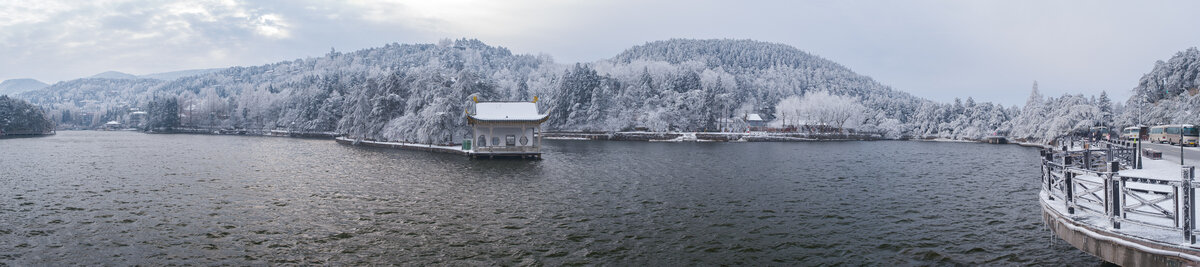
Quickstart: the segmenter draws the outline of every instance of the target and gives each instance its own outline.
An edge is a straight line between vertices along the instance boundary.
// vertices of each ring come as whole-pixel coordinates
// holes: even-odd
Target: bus
[[[1145,140],[1148,136],[1148,128],[1144,126],[1133,126],[1131,127],[1127,127],[1122,130],[1120,137],[1123,140],[1133,141],[1140,140]]]
[[[1149,133],[1149,142],[1156,143],[1165,143],[1166,139],[1164,133],[1165,128],[1166,130],[1166,125],[1157,125],[1159,126],[1154,126],[1150,128]]]
[[[1173,145],[1188,146],[1188,145],[1197,146],[1197,142],[1200,137],[1200,132],[1194,125],[1186,124],[1178,124],[1176,125],[1167,125],[1164,131],[1164,138],[1168,141],[1166,142]]]
[[[1110,132],[1108,127],[1102,126],[1098,126],[1094,127],[1090,127],[1087,132],[1086,137],[1094,139],[1108,139],[1112,136]]]

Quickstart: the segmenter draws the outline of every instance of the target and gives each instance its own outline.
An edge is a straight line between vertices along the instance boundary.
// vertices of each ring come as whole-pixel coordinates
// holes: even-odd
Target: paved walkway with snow
[[[1150,148],[1163,153],[1163,160],[1178,164],[1180,155],[1180,147],[1166,144],[1142,143],[1143,148]],[[1200,166],[1200,148],[1194,147],[1184,147],[1183,151],[1184,161],[1185,164],[1193,166]]]

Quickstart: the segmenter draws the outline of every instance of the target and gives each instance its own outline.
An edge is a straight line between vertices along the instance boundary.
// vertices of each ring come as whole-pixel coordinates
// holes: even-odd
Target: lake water
[[[1098,265],[1102,262],[1053,237],[1042,225],[1038,203],[1038,150],[1010,145],[889,141],[792,143],[672,143],[545,140],[543,161],[473,160],[458,155],[345,146],[329,140],[201,135],[152,135],[129,132],[63,132],[51,137],[0,140],[0,265],[149,265],[188,264],[219,265],[303,264],[362,265],[381,264],[526,265],[535,264],[696,265]]]

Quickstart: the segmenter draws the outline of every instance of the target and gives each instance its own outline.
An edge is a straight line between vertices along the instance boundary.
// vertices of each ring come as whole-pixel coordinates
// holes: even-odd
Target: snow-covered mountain
[[[87,77],[87,78],[110,79],[137,79],[138,76],[131,74],[115,71],[108,71],[104,72]]]
[[[34,79],[22,78],[24,79],[11,79],[0,82],[0,95],[14,95],[25,92],[39,89],[47,87],[49,85]]]
[[[77,119],[63,124],[94,124],[121,117],[131,107],[147,107],[154,101],[177,100],[181,125],[340,132],[356,136],[427,143],[448,143],[468,136],[464,112],[472,95],[485,100],[528,101],[538,95],[540,108],[553,114],[546,127],[555,130],[615,131],[645,128],[658,131],[679,130],[715,130],[720,121],[756,112],[768,117],[788,114],[776,108],[782,100],[817,92],[846,97],[854,104],[865,107],[845,125],[854,129],[885,132],[895,136],[903,134],[957,138],[977,138],[1004,127],[1019,110],[971,100],[943,104],[929,101],[893,89],[838,64],[787,45],[747,40],[700,40],[680,39],[652,42],[630,48],[612,58],[590,63],[557,64],[546,56],[513,54],[506,48],[487,45],[477,40],[464,39],[433,44],[395,44],[345,53],[333,51],[323,56],[248,67],[235,67],[166,81],[153,79],[81,79],[57,83],[44,89],[19,95],[50,110],[51,117]],[[57,114],[95,114],[89,121],[78,121],[78,117]],[[798,121],[817,122],[819,118],[806,118]]]
[[[154,79],[168,81],[190,76],[196,76],[220,71],[225,69],[223,68],[214,68],[210,69],[199,69],[175,71],[141,75],[137,75],[114,71],[108,71],[87,77],[89,79]]]
[[[164,80],[168,81],[190,76],[194,76],[206,74],[220,71],[225,69],[223,68],[212,68],[210,69],[202,69],[186,70],[167,72],[147,74],[138,76],[140,78]]]
[[[865,76],[857,74],[838,64],[787,45],[747,40],[713,39],[707,40],[674,39],[648,43],[630,48],[608,60],[577,66],[568,71],[556,98],[572,101],[551,102],[552,107],[565,116],[553,117],[552,125],[583,130],[610,131],[641,127],[657,130],[714,130],[720,118],[738,117],[750,113],[761,113],[769,118],[777,115],[776,105],[785,98],[819,91],[853,97],[867,108],[854,125],[858,129],[898,131],[902,129],[875,129],[885,121],[907,122],[917,108],[928,101],[894,90]]]

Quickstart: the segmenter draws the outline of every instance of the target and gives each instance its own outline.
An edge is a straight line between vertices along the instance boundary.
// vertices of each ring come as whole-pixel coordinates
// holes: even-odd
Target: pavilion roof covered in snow
[[[475,104],[474,113],[469,113],[468,118],[472,123],[479,122],[532,122],[541,123],[547,120],[549,114],[539,114],[536,103],[528,102],[481,102]]]

